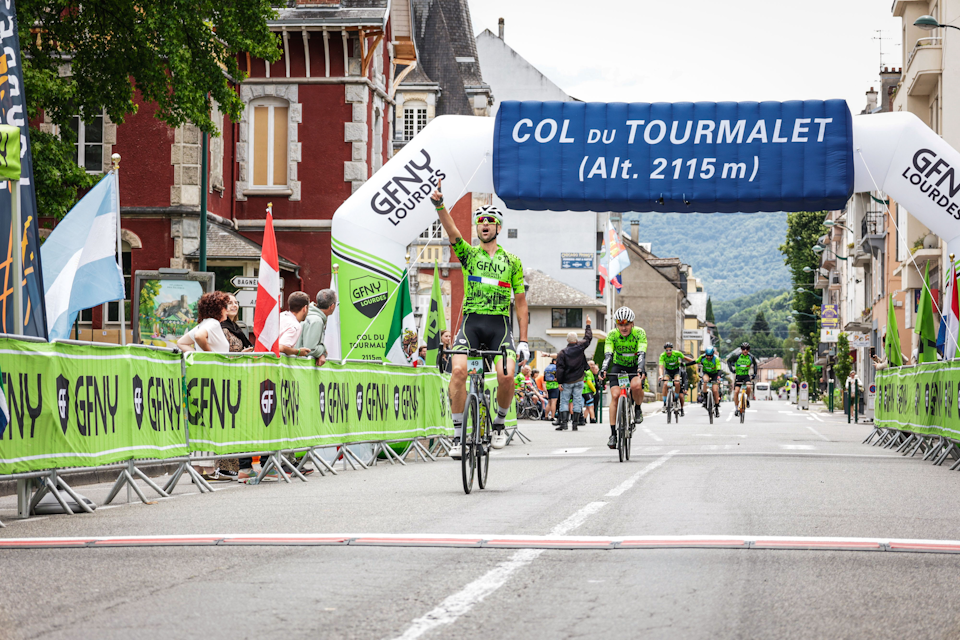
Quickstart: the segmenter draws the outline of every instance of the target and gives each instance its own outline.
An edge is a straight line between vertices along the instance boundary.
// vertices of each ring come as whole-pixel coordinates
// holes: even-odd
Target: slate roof
[[[229,227],[217,223],[208,219],[207,240],[207,259],[259,260],[262,250],[261,245],[243,236]],[[279,263],[281,268],[288,271],[295,271],[299,269],[299,265],[279,255]],[[199,259],[199,247],[197,250],[187,253],[185,257]]]
[[[571,286],[558,281],[539,270],[531,269],[524,272],[524,279],[527,290],[525,295],[529,307],[570,307],[605,308],[603,301],[590,296]]]
[[[383,25],[389,8],[389,0],[341,0],[340,4],[327,7],[311,7],[297,8],[295,0],[287,0],[285,8],[279,8],[275,19],[266,21],[269,26],[316,25]]]
[[[775,357],[767,360],[763,362],[758,365],[758,369],[787,369],[781,357]]]
[[[436,106],[436,115],[475,115],[466,91],[466,87],[478,87],[483,85],[467,0],[412,0],[412,22],[418,54],[418,66],[406,77],[401,85],[440,84],[441,93]]]

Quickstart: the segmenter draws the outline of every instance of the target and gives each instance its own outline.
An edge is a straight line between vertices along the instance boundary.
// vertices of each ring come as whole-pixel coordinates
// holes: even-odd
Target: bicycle
[[[748,398],[746,388],[746,382],[740,385],[736,398],[736,404],[739,415],[740,422],[743,423],[745,419],[745,415],[746,411]]]
[[[520,419],[541,420],[543,416],[543,407],[536,396],[529,390],[517,391],[517,417]]]
[[[701,390],[704,395],[704,400],[703,405],[707,410],[710,424],[713,424],[715,413],[714,397],[712,387],[712,383],[707,382],[702,372],[700,375],[700,380]]]
[[[665,403],[665,411],[667,419],[667,423],[671,424],[671,418],[674,417],[679,424],[680,410],[679,398],[677,396],[675,388],[675,383],[671,377],[668,384],[668,394],[664,397]],[[661,379],[660,383],[662,388],[663,379]]]
[[[635,428],[635,404],[630,386],[630,374],[623,372],[619,372],[617,381],[620,391],[617,407],[616,421],[617,447],[620,463],[630,459],[630,449],[632,438],[632,434]]]
[[[485,489],[488,481],[489,463],[493,426],[490,405],[490,392],[485,388],[484,369],[484,358],[502,356],[503,375],[507,375],[507,358],[506,345],[498,351],[491,351],[471,349],[467,352],[469,388],[464,409],[461,437],[461,464],[463,487],[466,494],[471,494],[476,474],[479,489]],[[463,351],[444,350],[449,355],[463,355]]]

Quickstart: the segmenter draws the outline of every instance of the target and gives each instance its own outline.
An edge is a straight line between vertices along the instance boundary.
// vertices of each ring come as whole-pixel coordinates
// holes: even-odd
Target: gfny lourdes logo
[[[263,380],[260,385],[260,413],[265,426],[269,426],[276,412],[277,399],[276,392],[276,385],[270,380]]]
[[[142,425],[144,404],[143,399],[143,386],[142,381],[138,375],[135,375],[132,381],[133,387],[133,399],[136,421],[139,430]]]

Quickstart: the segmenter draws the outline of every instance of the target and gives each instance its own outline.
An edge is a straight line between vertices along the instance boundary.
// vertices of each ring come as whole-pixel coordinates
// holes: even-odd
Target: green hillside
[[[722,339],[732,341],[728,344],[724,343],[722,351],[725,353],[739,344],[743,340],[748,340],[754,348],[754,354],[760,357],[783,355],[783,340],[788,337],[791,319],[792,297],[790,290],[780,290],[768,289],[727,301],[713,301],[714,314],[719,333]],[[768,327],[767,331],[754,332],[754,325],[758,312],[762,312]]]
[[[659,257],[677,257],[693,267],[694,275],[703,280],[706,291],[715,302],[729,300],[766,289],[784,289],[790,286],[790,275],[778,246],[783,243],[787,228],[786,213],[724,214],[637,213],[624,213],[624,230],[629,229],[626,220],[640,220],[639,241],[652,243],[652,252]]]

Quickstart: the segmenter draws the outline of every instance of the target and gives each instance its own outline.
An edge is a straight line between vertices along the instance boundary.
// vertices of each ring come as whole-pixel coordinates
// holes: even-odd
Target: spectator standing
[[[288,310],[280,313],[280,322],[279,345],[281,353],[290,356],[306,356],[309,350],[302,348],[297,350],[296,345],[302,330],[302,323],[308,314],[309,296],[301,290],[290,294],[288,298]]]
[[[567,338],[568,346],[559,353],[556,359],[556,379],[561,387],[560,402],[561,410],[559,424],[556,430],[566,430],[568,417],[567,406],[572,399],[572,430],[577,431],[583,410],[583,392],[585,372],[588,368],[587,360],[584,352],[592,341],[591,320],[588,316],[583,339],[578,341],[576,333],[572,332],[568,333]]]
[[[441,345],[438,351],[437,361],[437,365],[440,371],[450,373],[451,371],[451,363],[450,358],[445,352],[445,350],[450,350],[452,343],[452,336],[450,330],[445,330],[441,332],[440,341]]]
[[[418,349],[417,355],[414,360],[414,366],[423,366],[426,364],[427,346],[422,343]]]
[[[239,313],[239,305],[236,297],[232,294],[227,294],[228,298],[227,315],[226,319],[221,322],[221,326],[230,345],[230,352],[233,353],[239,352],[252,351],[253,347],[247,336],[236,321]]]
[[[557,406],[560,392],[559,388],[559,384],[556,377],[556,357],[552,357],[549,365],[546,366],[543,373],[544,379],[544,386],[549,399],[549,403],[547,411],[548,418],[554,418],[553,422],[554,426],[559,424],[559,415],[557,411]]]
[[[587,368],[584,373],[584,384],[582,393],[584,408],[584,414],[587,420],[591,423],[596,422],[594,407],[594,396],[596,392],[596,375],[595,371],[598,371],[597,366],[593,360],[587,360]]]
[[[301,325],[301,334],[295,346],[298,350],[305,349],[306,352],[300,351],[303,355],[314,358],[317,366],[322,366],[326,361],[326,348],[323,343],[325,330],[328,317],[335,311],[337,303],[336,292],[332,289],[322,289],[316,295],[316,306],[310,304],[305,318]]]
[[[198,314],[199,324],[193,329],[179,339],[177,343],[179,348],[186,353],[197,351],[224,353],[230,352],[230,344],[223,330],[221,322],[227,319],[228,294],[217,291],[202,295],[198,303]]]

